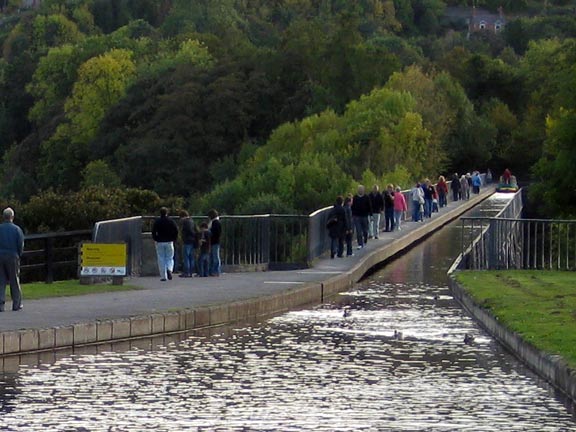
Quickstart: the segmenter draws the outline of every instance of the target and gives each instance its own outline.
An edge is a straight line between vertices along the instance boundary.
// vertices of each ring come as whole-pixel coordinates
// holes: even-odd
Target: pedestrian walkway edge
[[[431,220],[390,243],[370,252],[350,270],[320,282],[309,283],[295,288],[289,288],[279,293],[256,298],[194,308],[184,308],[180,310],[114,319],[80,323],[59,327],[7,331],[0,333],[0,357],[13,356],[30,353],[116,342],[131,339],[157,336],[167,334],[233,324],[261,319],[310,305],[319,304],[339,293],[350,289],[373,268],[401,253],[408,248],[421,241],[489,197],[494,192],[493,188],[488,188],[476,196],[445,213],[437,215]]]

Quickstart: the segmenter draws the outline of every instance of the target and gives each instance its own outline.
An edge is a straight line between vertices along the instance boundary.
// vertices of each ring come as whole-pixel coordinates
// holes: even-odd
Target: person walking
[[[431,218],[432,214],[433,198],[435,192],[431,183],[430,179],[425,179],[423,184],[424,202],[424,218]]]
[[[183,261],[183,273],[179,276],[185,278],[192,277],[195,270],[195,252],[197,248],[198,240],[198,230],[194,222],[187,211],[183,210],[180,213],[182,228],[182,239],[183,245],[182,249]]]
[[[460,199],[461,185],[460,180],[457,173],[455,173],[452,178],[450,186],[451,191],[452,189],[453,197],[453,201],[457,201]]]
[[[331,260],[336,256],[340,258],[343,257],[344,239],[346,232],[346,214],[343,205],[343,198],[339,195],[336,199],[335,205],[328,215],[327,220],[327,227],[331,241]]]
[[[439,176],[438,182],[436,186],[436,191],[438,195],[438,202],[439,208],[443,208],[447,205],[447,201],[448,187],[444,176]]]
[[[222,229],[218,213],[214,208],[208,212],[209,221],[208,225],[211,235],[210,264],[209,276],[219,277],[221,273],[220,242]]]
[[[358,185],[357,193],[353,198],[351,209],[357,236],[358,248],[359,249],[363,248],[366,244],[368,239],[369,223],[369,217],[371,216],[372,212],[370,200],[366,194],[365,196],[365,189],[363,185]]]
[[[462,175],[460,179],[461,196],[463,200],[468,200],[470,195],[468,179],[467,179],[466,175]]]
[[[401,230],[401,222],[407,210],[407,204],[404,196],[401,191],[401,187],[397,186],[396,191],[394,195],[394,220],[395,218],[394,224],[395,228],[399,231]]]
[[[475,194],[479,194],[482,183],[482,180],[478,171],[477,171],[473,173],[472,182],[473,193]]]
[[[10,286],[10,292],[12,300],[12,311],[18,311],[22,309],[22,293],[19,279],[20,269],[20,259],[22,255],[24,246],[24,235],[22,229],[17,225],[13,223],[14,217],[14,212],[12,208],[8,207],[3,212],[3,223],[0,224],[0,312],[5,311],[5,294],[7,282]]]
[[[385,223],[385,231],[390,232],[394,231],[395,222],[394,221],[394,187],[392,184],[388,184],[386,191],[383,194],[384,207]]]
[[[379,191],[379,186],[374,184],[372,191],[369,195],[370,203],[372,211],[372,215],[370,217],[370,237],[378,239],[381,215],[384,209],[384,203],[382,194]]]
[[[411,191],[412,211],[412,221],[417,222],[423,220],[422,215],[423,217],[423,211],[421,208],[424,203],[424,193],[420,183],[417,183]]]
[[[346,232],[345,236],[347,256],[353,256],[352,241],[354,229],[353,219],[351,207],[352,203],[352,196],[348,195],[344,201],[344,208],[346,220]]]
[[[171,280],[174,267],[174,243],[178,238],[178,228],[175,222],[168,217],[168,210],[165,206],[160,209],[160,218],[156,219],[152,228],[152,237],[156,244],[156,248],[158,264],[161,281]]]

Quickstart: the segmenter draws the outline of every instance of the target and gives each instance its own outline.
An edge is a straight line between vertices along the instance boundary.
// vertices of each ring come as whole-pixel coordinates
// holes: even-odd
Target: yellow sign
[[[126,276],[127,256],[127,251],[126,244],[112,244],[90,243],[83,243],[81,249],[81,275],[85,276],[89,275],[94,276]]]

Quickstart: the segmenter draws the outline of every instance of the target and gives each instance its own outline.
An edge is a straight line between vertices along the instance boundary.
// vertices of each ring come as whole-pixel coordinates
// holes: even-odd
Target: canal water
[[[560,397],[490,339],[453,301],[448,291],[446,272],[460,249],[460,229],[457,221],[388,265],[331,304],[285,314],[260,324],[206,337],[194,336],[150,350],[136,349],[114,352],[68,355],[47,364],[20,367],[16,372],[0,374],[0,430],[7,431],[462,431],[575,431],[576,423]],[[473,214],[491,214],[504,203],[497,196],[475,210]],[[473,344],[464,344],[465,333],[474,336]]]

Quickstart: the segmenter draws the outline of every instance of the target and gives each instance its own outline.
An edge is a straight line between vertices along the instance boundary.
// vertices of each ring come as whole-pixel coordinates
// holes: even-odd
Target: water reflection
[[[3,375],[0,385],[2,396],[0,427],[8,431],[252,431],[468,431],[573,431],[576,426],[559,399],[487,337],[453,302],[445,285],[446,271],[458,247],[449,247],[451,236],[459,236],[457,227],[450,227],[370,277],[343,298],[352,313],[345,318],[341,302],[313,309],[289,313],[258,325],[215,336],[194,336],[180,342],[177,338],[161,347],[147,343],[124,352],[96,352],[67,355],[45,366],[23,366],[17,374]],[[475,336],[471,346],[463,342],[465,333]]]

